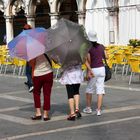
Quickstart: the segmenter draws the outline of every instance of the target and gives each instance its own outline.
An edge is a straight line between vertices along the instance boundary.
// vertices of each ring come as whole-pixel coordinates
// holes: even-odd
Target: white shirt
[[[41,76],[49,73],[52,72],[52,69],[48,61],[44,55],[41,55],[36,58],[36,63],[34,72],[34,76]]]

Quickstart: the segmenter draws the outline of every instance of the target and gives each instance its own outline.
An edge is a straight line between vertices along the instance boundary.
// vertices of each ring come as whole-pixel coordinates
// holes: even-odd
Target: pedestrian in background
[[[34,87],[33,88],[32,75],[32,69],[30,65],[29,66],[29,62],[27,62],[26,65],[26,73],[25,73],[27,78],[27,82],[26,80],[25,85],[27,85],[29,92],[32,92]],[[28,30],[33,28],[29,25],[29,24],[25,24],[23,28],[23,30]]]
[[[51,101],[51,93],[53,82],[53,74],[51,65],[45,55],[41,55],[30,61],[29,62],[32,67],[33,82],[34,86],[33,94],[34,100],[35,111],[35,115],[30,118],[33,120],[41,120],[42,118],[42,113],[43,115],[43,120],[46,121],[50,120],[49,114]],[[43,95],[44,99],[43,110],[43,114],[41,111],[41,96],[40,98],[41,94],[41,90],[43,87]]]
[[[59,81],[60,81],[60,83],[66,86],[67,93],[68,99],[68,101],[70,112],[68,117],[67,120],[72,121],[74,121],[76,117],[79,118],[83,117],[82,116],[80,112],[80,107],[79,109],[80,101],[80,95],[79,91],[80,85],[83,80],[83,73],[81,67],[81,65],[77,65],[75,66],[67,67],[64,71]]]
[[[83,109],[83,112],[86,113],[92,113],[92,94],[95,93],[97,94],[97,107],[96,111],[98,116],[102,115],[101,114],[101,110],[103,99],[103,95],[105,94],[104,85],[105,73],[105,69],[103,61],[105,54],[104,50],[104,46],[98,43],[97,42],[97,34],[95,33],[89,32],[88,35],[89,40],[91,41],[92,45],[91,49],[89,51],[86,62],[87,70],[87,76],[89,80],[88,81],[86,89],[86,108]]]
[[[3,37],[3,43],[6,44],[7,44],[7,38],[6,33]]]

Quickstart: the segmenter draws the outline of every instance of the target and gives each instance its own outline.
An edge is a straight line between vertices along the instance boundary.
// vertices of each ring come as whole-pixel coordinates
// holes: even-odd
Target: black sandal
[[[33,120],[41,120],[42,118],[41,114],[40,116],[38,116],[35,115],[30,118]]]
[[[71,121],[75,121],[75,114],[70,114],[67,119],[67,120]]]
[[[50,120],[50,118],[48,117],[44,117],[43,120],[46,121]]]
[[[82,116],[79,110],[77,108],[75,112],[77,119],[78,117],[78,119],[82,117]]]

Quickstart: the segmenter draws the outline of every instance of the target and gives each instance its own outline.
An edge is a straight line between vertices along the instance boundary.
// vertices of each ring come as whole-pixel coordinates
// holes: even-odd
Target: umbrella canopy
[[[44,53],[45,51],[45,45],[46,31],[48,31],[44,28],[33,28],[35,29],[24,30],[17,36],[11,41],[8,44],[9,52],[11,57],[18,57],[24,59],[28,61]]]
[[[62,18],[55,25],[48,29],[47,33],[46,42],[46,52],[48,56],[54,60],[59,64],[66,67],[69,65],[73,65],[80,64],[84,63],[85,57],[90,47],[90,43],[87,39],[86,33],[85,32],[83,26],[78,25],[78,24]]]

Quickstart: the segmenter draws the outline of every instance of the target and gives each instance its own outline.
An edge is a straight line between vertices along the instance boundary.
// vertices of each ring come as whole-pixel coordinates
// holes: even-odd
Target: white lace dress
[[[80,65],[76,66],[72,66],[66,69],[63,73],[59,81],[60,83],[64,85],[69,84],[75,84],[83,82],[83,78],[84,80],[83,76],[83,72]]]

